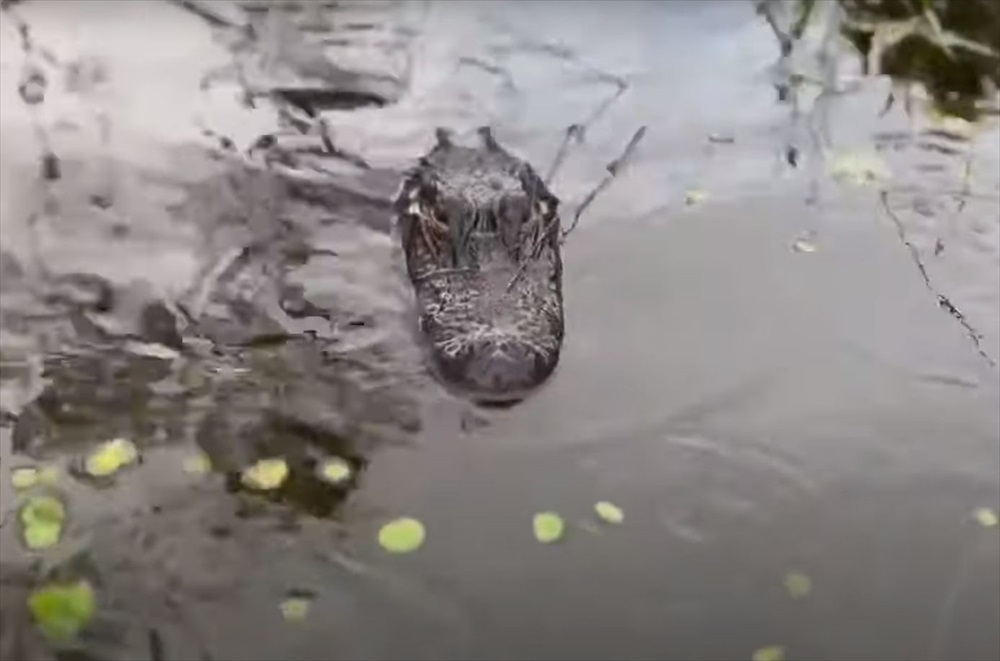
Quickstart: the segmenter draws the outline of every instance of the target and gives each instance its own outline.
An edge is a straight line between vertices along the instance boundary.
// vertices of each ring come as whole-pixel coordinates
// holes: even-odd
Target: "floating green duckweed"
[[[752,661],[785,661],[785,651],[783,647],[779,646],[769,646],[758,649],[754,652],[752,657]]]
[[[535,514],[533,520],[533,530],[536,540],[542,543],[553,543],[561,539],[564,533],[565,527],[564,521],[560,515],[554,512],[542,512]]]
[[[997,527],[1000,522],[1000,518],[995,510],[985,507],[981,507],[973,511],[973,517],[980,526],[987,528],[992,528]]]
[[[107,477],[114,474],[122,468],[135,462],[139,455],[136,447],[131,441],[122,438],[117,438],[101,444],[98,448],[87,457],[85,463],[85,471],[93,477]]]
[[[606,501],[596,502],[594,508],[597,516],[605,522],[612,524],[621,524],[624,520],[624,513],[618,506]]]
[[[212,467],[210,459],[204,452],[199,451],[184,457],[182,467],[186,473],[197,475],[203,475],[209,473]]]
[[[29,550],[43,550],[51,547],[59,542],[62,532],[66,517],[65,507],[59,499],[52,496],[35,496],[27,500],[20,510],[20,520],[22,525],[23,541]]]
[[[809,576],[800,572],[789,572],[784,579],[784,586],[787,592],[791,597],[796,599],[808,596],[812,588],[812,582]]]
[[[241,478],[242,483],[247,487],[258,490],[267,491],[279,488],[288,477],[289,471],[286,461],[281,458],[267,458],[259,461],[244,471]]]
[[[35,590],[28,598],[28,607],[36,623],[43,633],[51,639],[63,641],[73,639],[85,627],[93,617],[96,601],[93,589],[87,581],[79,581],[74,583],[54,583]]]
[[[353,470],[348,462],[340,458],[333,458],[324,462],[320,467],[320,475],[326,481],[335,484],[343,483],[351,477]]]
[[[295,622],[302,621],[308,617],[311,604],[311,600],[303,597],[291,597],[281,602],[279,606],[282,616],[286,621]]]
[[[418,549],[424,542],[426,533],[423,525],[418,519],[407,517],[402,517],[389,522],[383,525],[378,534],[378,540],[383,549],[392,553],[407,553]]]

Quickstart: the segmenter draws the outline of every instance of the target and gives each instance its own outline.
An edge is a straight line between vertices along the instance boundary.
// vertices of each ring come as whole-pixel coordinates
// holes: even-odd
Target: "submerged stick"
[[[608,173],[602,180],[584,199],[574,214],[574,218],[569,228],[563,232],[562,239],[564,240],[576,227],[582,214],[586,209],[607,186],[609,186],[622,169],[629,163],[639,143],[646,133],[647,127],[642,125],[634,134],[619,157],[609,163],[606,167]]]

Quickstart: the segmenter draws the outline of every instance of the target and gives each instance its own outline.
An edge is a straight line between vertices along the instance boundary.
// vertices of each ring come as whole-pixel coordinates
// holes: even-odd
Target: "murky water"
[[[920,103],[885,106],[893,81],[863,74],[861,63],[816,23],[781,61],[774,31],[749,3],[350,3],[315,13],[249,11],[210,2],[217,23],[254,24],[257,41],[171,3],[23,2],[1,14],[0,290],[1,656],[5,658],[739,659],[778,645],[788,659],[1000,659],[1000,535],[972,513],[1000,505],[1000,147],[996,117],[944,129]],[[559,170],[553,187],[570,210],[585,197],[639,126],[648,127],[632,163],[590,207],[564,250],[567,342],[558,372],[542,391],[509,410],[478,410],[445,394],[424,372],[386,206],[401,170],[430,145],[438,124],[466,133],[489,122],[502,143],[545,170],[555,156],[568,124],[591,122]],[[331,78],[308,47],[321,42],[362,76],[353,81],[372,93],[329,97],[328,137],[345,159],[306,154],[324,137],[264,98],[246,105],[247,88],[281,86],[291,100],[304,79]],[[22,542],[12,469],[45,464],[61,469],[52,491],[67,502],[68,522],[55,548],[30,553]],[[94,619],[75,643],[52,644],[34,626],[25,599],[40,583],[64,577],[89,579],[98,594]],[[81,456],[115,436],[135,442],[143,460],[106,481],[81,476]],[[379,526],[400,515],[421,519],[427,542],[411,555],[390,555],[377,546]],[[291,474],[280,490],[262,497],[241,486],[240,470],[268,455],[285,457]],[[558,545],[537,543],[531,517],[544,509],[561,513],[568,529]],[[869,153],[887,173],[853,185],[830,172]],[[17,93],[26,61],[46,75],[45,101],[27,105]],[[333,455],[348,460],[356,476],[334,486],[317,477],[316,467]],[[278,605],[291,593],[311,597],[309,617],[287,622]],[[592,508],[605,499],[625,511],[621,525],[601,523]],[[263,134],[278,133],[277,147],[239,156]],[[789,595],[788,573],[808,575],[810,593]],[[287,38],[288,20],[314,24],[299,40]],[[207,454],[214,471],[188,470],[195,452]],[[30,49],[18,34],[19,21],[30,27]]]

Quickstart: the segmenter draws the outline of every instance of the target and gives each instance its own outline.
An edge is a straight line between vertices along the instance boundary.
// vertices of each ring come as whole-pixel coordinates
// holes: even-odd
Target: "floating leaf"
[[[351,465],[346,461],[340,458],[333,458],[324,462],[320,467],[320,474],[323,479],[331,483],[338,484],[343,482],[350,478],[353,471]]]
[[[112,475],[125,466],[135,462],[138,457],[138,452],[134,444],[127,439],[117,438],[102,444],[86,458],[85,467],[87,473],[96,477],[106,477]]]
[[[66,516],[65,507],[59,499],[51,496],[38,496],[30,498],[22,507],[20,513],[24,543],[30,550],[43,550],[53,546],[59,542]]]
[[[554,512],[542,512],[535,514],[533,520],[533,528],[534,534],[537,540],[542,543],[552,543],[557,541],[562,538],[564,532],[565,526],[564,522],[561,516]]]
[[[705,191],[697,189],[687,190],[684,198],[685,204],[689,206],[697,204],[704,201],[707,197],[707,193]]]
[[[785,651],[783,647],[779,646],[769,646],[758,649],[754,652],[752,657],[752,661],[784,661],[785,657]]]
[[[38,483],[39,471],[33,467],[22,467],[13,469],[11,473],[11,483],[16,490],[24,490],[29,489]]]
[[[986,528],[990,528],[997,527],[1000,522],[1000,518],[995,510],[985,507],[975,509],[972,516],[980,525]]]
[[[34,590],[28,600],[29,609],[36,623],[45,635],[52,639],[64,641],[74,638],[90,621],[95,609],[95,596],[91,585],[86,581],[79,581],[75,583],[56,583]]]
[[[804,238],[798,238],[793,241],[792,246],[794,251],[802,253],[813,253],[818,250],[817,246],[810,239]]]
[[[182,465],[184,471],[191,474],[202,475],[209,473],[212,467],[210,458],[203,452],[199,451],[185,457]]]
[[[784,585],[786,590],[791,597],[796,599],[805,597],[811,592],[812,586],[811,578],[806,574],[799,572],[789,572],[784,579]]]
[[[425,530],[423,525],[419,520],[407,517],[402,517],[389,522],[382,526],[378,535],[379,544],[387,551],[394,553],[407,553],[416,550],[423,544],[425,537]]]
[[[830,173],[835,179],[857,185],[867,185],[886,180],[890,178],[890,173],[888,167],[882,159],[874,152],[862,151],[844,151],[834,155],[830,163]]]
[[[281,612],[284,619],[288,621],[303,621],[308,615],[311,604],[311,600],[303,597],[290,597],[282,602],[279,606]]]
[[[244,485],[250,488],[265,491],[279,488],[288,477],[289,471],[287,464],[283,458],[269,458],[261,460],[243,472],[241,480]]]
[[[615,524],[621,524],[624,520],[624,512],[618,506],[606,501],[602,501],[595,504],[594,509],[599,518],[608,523]]]

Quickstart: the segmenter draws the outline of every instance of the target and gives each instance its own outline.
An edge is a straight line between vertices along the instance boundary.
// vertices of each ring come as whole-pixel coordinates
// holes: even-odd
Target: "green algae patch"
[[[36,467],[31,466],[14,468],[11,472],[11,483],[15,490],[20,491],[26,491],[38,486],[53,486],[58,482],[59,474],[59,470],[53,466],[48,466]]]
[[[348,462],[340,458],[332,458],[323,462],[319,468],[319,475],[325,481],[332,484],[341,484],[349,480],[353,473],[353,469]]]
[[[84,463],[84,469],[90,475],[98,478],[111,476],[124,467],[138,461],[138,451],[136,447],[131,441],[121,438],[117,438],[101,444],[92,453],[88,455]]]
[[[535,537],[538,542],[545,544],[553,543],[558,541],[563,537],[565,530],[565,524],[561,516],[554,512],[539,512],[533,516],[533,532]]]
[[[409,517],[402,517],[389,522],[382,526],[378,535],[379,544],[385,550],[391,553],[407,553],[417,550],[424,542],[426,535],[425,528],[419,520]]]
[[[299,622],[304,620],[308,617],[312,599],[296,596],[287,598],[279,604],[279,609],[284,620],[291,622]]]
[[[267,458],[259,461],[242,472],[241,481],[243,485],[254,490],[265,491],[275,490],[283,485],[289,474],[289,469],[285,460],[281,458]]]
[[[44,550],[56,545],[60,541],[66,517],[66,509],[61,500],[52,496],[36,496],[28,499],[21,508],[19,516],[22,528],[22,539],[27,548],[34,551]]]
[[[96,599],[92,586],[86,581],[79,581],[72,583],[53,583],[35,590],[28,598],[29,610],[37,626],[48,638],[58,641],[65,641],[73,639],[85,628],[92,618],[96,607]]]
[[[804,573],[792,571],[786,574],[783,582],[786,592],[794,599],[800,599],[809,595],[812,590],[812,581],[810,577]]]
[[[1000,522],[1000,518],[995,510],[987,507],[982,507],[974,510],[972,514],[974,520],[981,526],[985,528],[996,528]]]
[[[594,506],[595,512],[600,519],[606,523],[613,524],[621,524],[624,520],[624,513],[621,508],[607,501],[599,501]]]
[[[775,645],[761,648],[755,651],[752,656],[752,661],[785,661],[785,651],[783,647]]]

